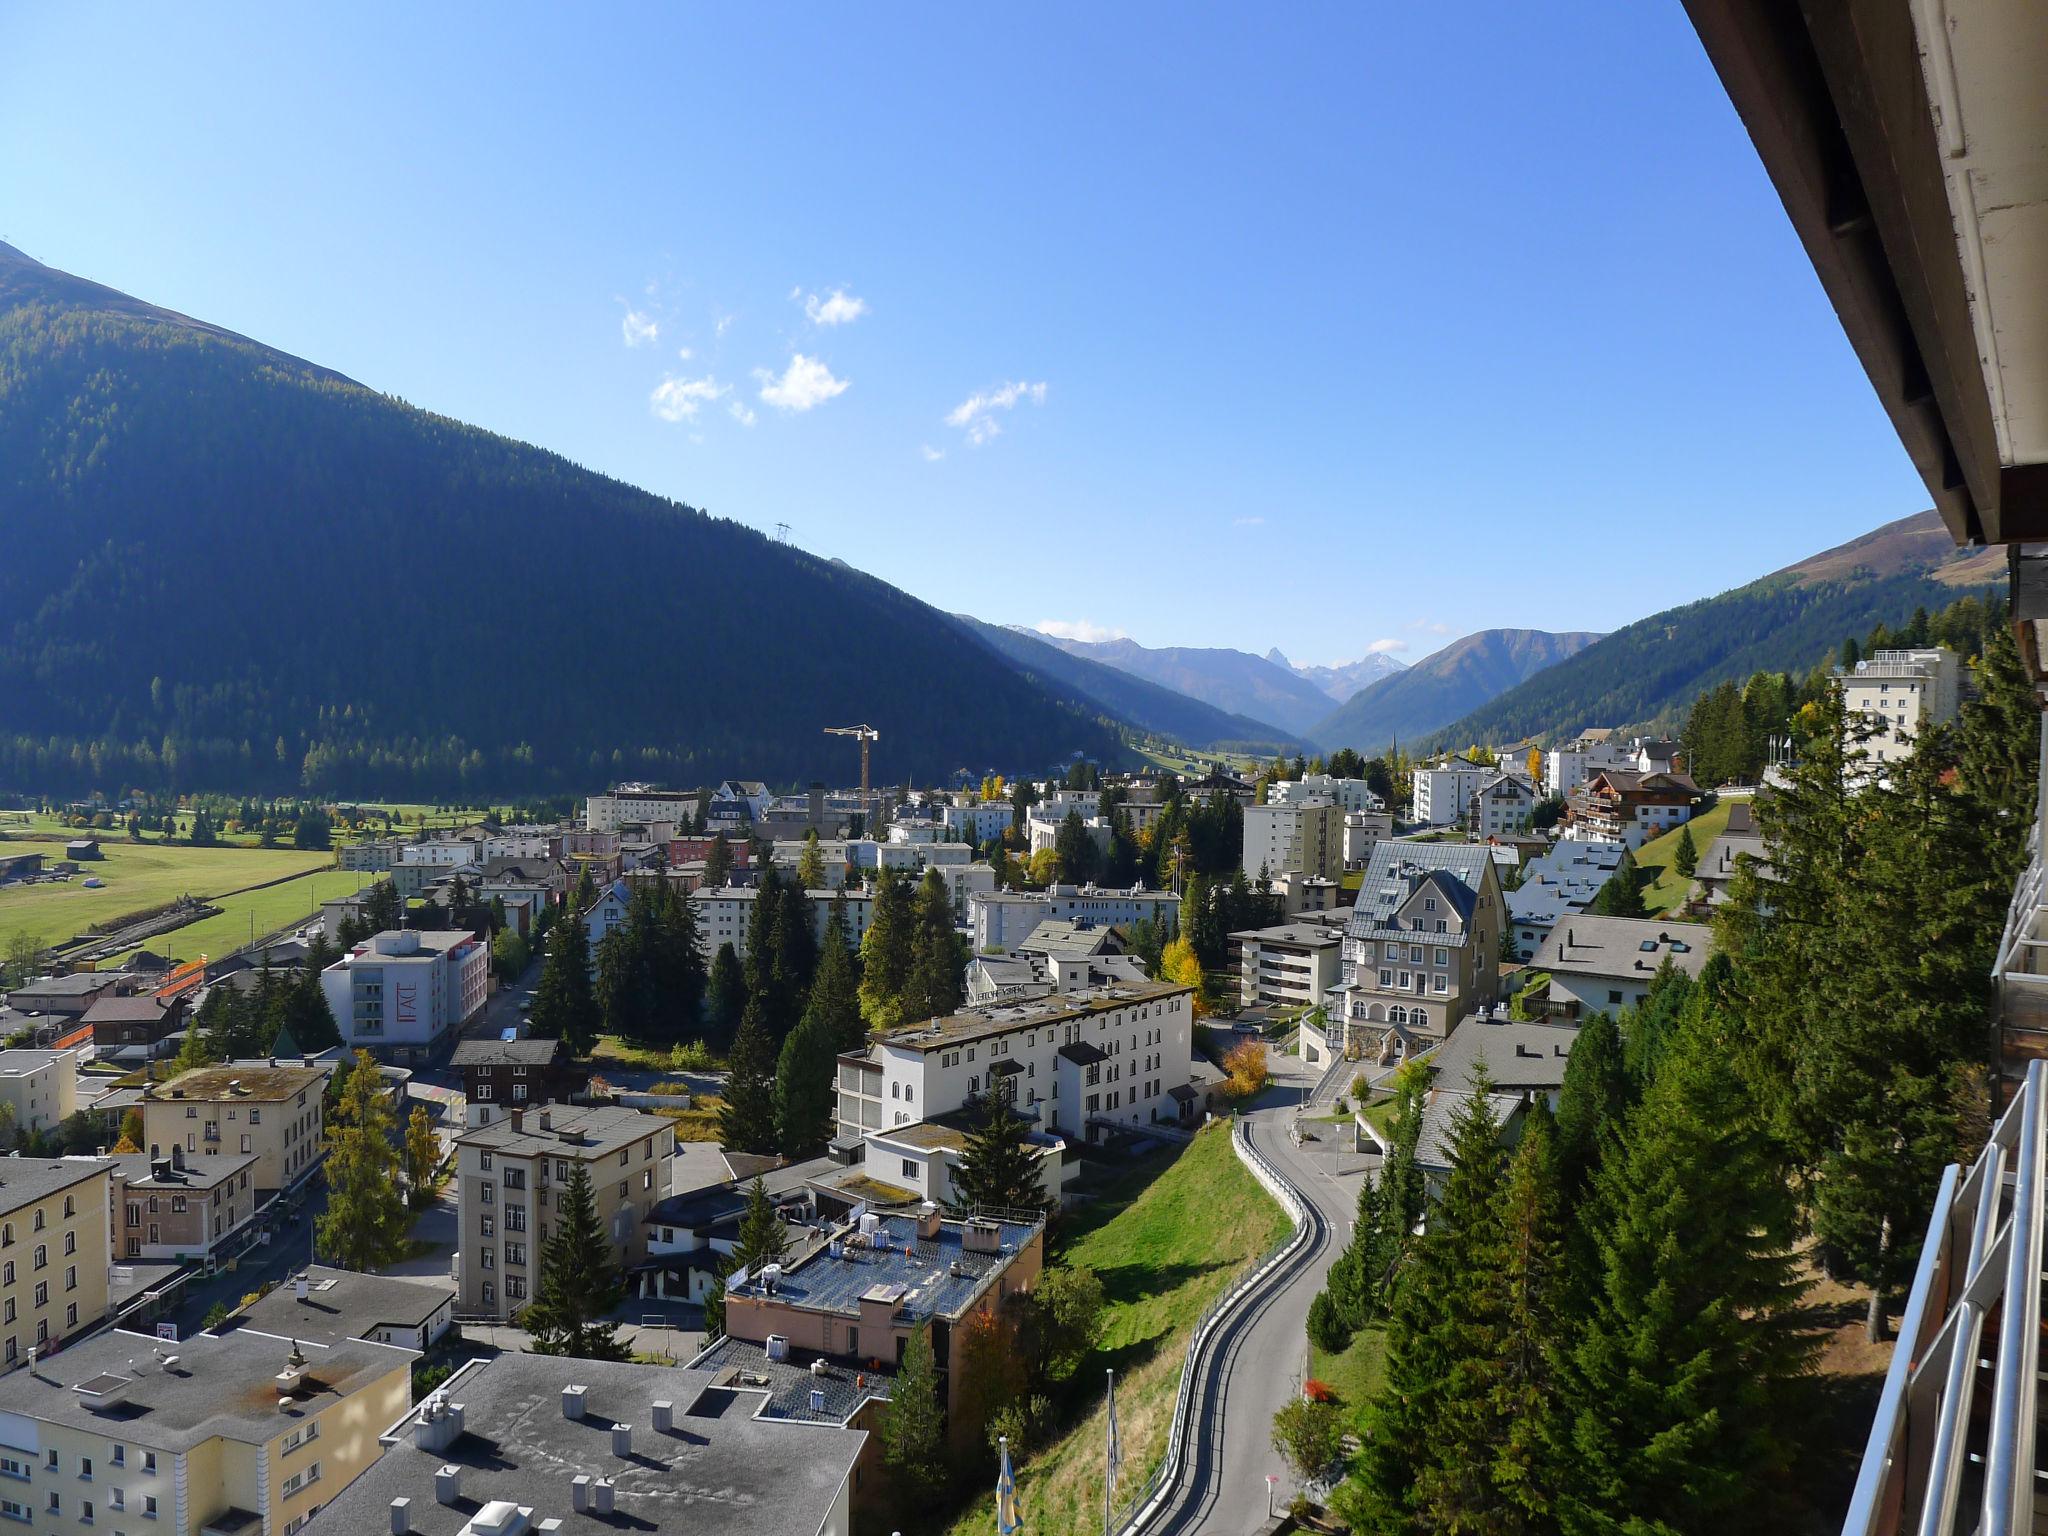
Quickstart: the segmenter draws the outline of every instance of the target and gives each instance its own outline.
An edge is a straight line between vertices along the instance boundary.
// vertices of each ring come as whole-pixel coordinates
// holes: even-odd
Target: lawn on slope
[[[101,860],[81,862],[79,873],[66,882],[13,884],[0,889],[0,938],[26,930],[45,946],[84,933],[92,924],[112,925],[124,916],[159,907],[185,893],[203,899],[319,869],[333,862],[331,852],[193,846],[155,842],[132,843],[103,835]],[[10,841],[0,846],[8,851],[40,851],[52,860],[63,857],[62,844]],[[98,889],[87,888],[82,882],[93,875],[106,882]]]
[[[1682,827],[1646,842],[1635,854],[1637,864],[1652,881],[1643,890],[1644,903],[1649,916],[1661,916],[1683,904],[1694,883],[1694,877],[1680,874],[1675,864]],[[1727,826],[1734,802],[1724,799],[1689,823],[1697,856],[1702,862],[1713,843]]]
[[[220,958],[251,942],[317,915],[323,902],[352,894],[379,877],[371,873],[324,868],[264,889],[216,898],[212,904],[221,908],[220,914],[152,938],[143,946],[182,963],[201,955]]]
[[[1106,1405],[1099,1388],[1105,1369],[1116,1369],[1118,1418],[1124,1454],[1120,1486],[1131,1493],[1144,1484],[1164,1455],[1190,1329],[1214,1298],[1288,1231],[1287,1218],[1236,1157],[1226,1123],[1218,1121],[1175,1156],[1151,1158],[1066,1222],[1057,1262],[1093,1270],[1102,1281],[1107,1301],[1097,1348],[1076,1373],[1089,1392],[1065,1434],[1017,1468],[1020,1499],[1031,1536],[1092,1536],[1101,1530]],[[950,1536],[982,1536],[992,1525],[992,1497],[979,1495],[950,1529]]]

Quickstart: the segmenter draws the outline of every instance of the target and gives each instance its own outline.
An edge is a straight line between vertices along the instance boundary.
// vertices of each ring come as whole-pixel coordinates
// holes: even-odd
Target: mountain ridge
[[[1441,727],[1598,640],[1596,632],[1494,628],[1464,636],[1410,666],[1363,689],[1309,731],[1310,738],[1329,750],[1346,746],[1372,754],[1401,739],[1412,740]]]
[[[1127,638],[1104,641],[1082,641],[1033,632],[1070,655],[1107,665],[1230,713],[1263,722],[1283,736],[1300,737],[1328,712],[1328,697],[1313,682],[1252,653],[1221,647],[1149,647]]]

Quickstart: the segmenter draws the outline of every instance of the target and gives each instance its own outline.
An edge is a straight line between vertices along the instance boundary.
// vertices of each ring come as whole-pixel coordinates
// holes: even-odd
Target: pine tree
[[[909,981],[913,950],[913,916],[910,896],[901,877],[891,870],[879,871],[868,929],[862,943],[863,964],[859,992],[861,1011],[871,1031],[892,1030],[905,1020],[903,998]]]
[[[711,968],[705,999],[705,1034],[714,1050],[723,1051],[729,1049],[736,1036],[746,1005],[746,987],[743,968],[732,943],[728,941],[721,944]]]
[[[867,1042],[867,1025],[862,1017],[852,949],[849,940],[844,896],[835,898],[805,1014],[821,1016],[836,1051],[845,1052],[861,1050]]]
[[[517,1321],[531,1333],[533,1353],[605,1360],[629,1359],[629,1350],[617,1339],[614,1325],[604,1320],[623,1298],[623,1285],[613,1257],[612,1246],[598,1218],[588,1166],[580,1159],[572,1164],[568,1181],[558,1189],[555,1228],[542,1248],[540,1273],[532,1303],[520,1313]]]
[[[719,1111],[720,1139],[726,1150],[768,1155],[776,1150],[777,1134],[774,1074],[776,1062],[775,1047],[769,1035],[761,999],[749,997],[729,1056],[724,1098]]]
[[[1602,887],[1588,910],[1594,915],[1625,918],[1642,918],[1648,914],[1642,895],[1645,879],[1631,852],[1625,849],[1614,873]]]
[[[746,1207],[742,1217],[738,1245],[734,1255],[737,1261],[756,1274],[764,1264],[781,1262],[788,1253],[788,1235],[762,1178],[757,1175],[750,1185]]]
[[[698,941],[698,932],[693,904],[664,881],[658,906],[658,926],[654,938],[652,966],[657,1004],[655,1028],[659,1037],[674,1040],[694,1038],[700,1033],[707,972]]]
[[[725,887],[730,881],[733,862],[731,850],[722,831],[713,840],[705,859],[703,883],[706,888],[716,890]]]
[[[828,1024],[809,1007],[783,1043],[777,1062],[773,1091],[777,1144],[783,1155],[795,1161],[823,1152],[836,1127],[836,1079],[838,1047]]]
[[[1620,1130],[1632,1096],[1619,1029],[1612,1017],[1601,1012],[1583,1022],[1572,1045],[1563,1074],[1556,1117],[1557,1188],[1566,1209],[1575,1208]]]
[[[1355,1331],[1383,1316],[1412,1243],[1414,1230],[1424,1210],[1425,1182],[1416,1161],[1423,1110],[1427,1094],[1427,1072],[1410,1069],[1397,1077],[1390,1144],[1377,1177],[1361,1185],[1351,1240],[1331,1268],[1324,1293],[1311,1304],[1309,1326],[1318,1346],[1333,1354],[1348,1348]]]
[[[884,1463],[890,1468],[892,1486],[903,1513],[924,1511],[945,1481],[943,1416],[936,1365],[928,1329],[920,1327],[911,1333],[895,1377],[881,1424]]]
[[[964,960],[954,927],[952,905],[945,880],[936,869],[928,869],[917,891],[914,907],[911,963],[903,994],[902,1013],[906,1021],[946,1017],[959,1010],[963,998]]]
[[[798,889],[808,892],[824,888],[825,876],[820,840],[816,828],[807,830],[797,864],[796,881]]]
[[[561,1039],[572,1056],[587,1057],[596,1044],[602,1020],[593,987],[587,928],[584,919],[574,911],[563,914],[550,931],[547,957],[536,990],[530,1018],[532,1030],[539,1036]]]
[[[325,1177],[329,1192],[327,1205],[315,1224],[316,1246],[325,1260],[347,1269],[368,1270],[386,1267],[404,1254],[409,1219],[399,1174],[399,1156],[393,1144],[393,1115],[385,1095],[382,1076],[367,1052],[358,1052],[332,1112],[327,1116]]]
[[[274,1026],[262,1052],[253,1054],[269,1054],[278,1038],[288,1036],[301,1054],[318,1054],[344,1043],[317,973],[305,970],[279,988],[273,1014]]]
[[[1024,1125],[999,1093],[984,1094],[976,1107],[976,1124],[969,1133],[953,1178],[952,1206],[961,1212],[981,1208],[1000,1210],[1040,1210],[1047,1206],[1035,1155],[1025,1137]]]
[[[1689,878],[1695,873],[1698,860],[1698,850],[1692,835],[1692,830],[1689,823],[1681,827],[1680,837],[1674,852],[1674,864],[1678,873]]]
[[[1648,1094],[1596,1175],[1593,1202],[1600,1280],[1564,1372],[1561,1407],[1571,1415],[1572,1484],[1563,1497],[1566,1530],[1697,1531],[1785,1525],[1770,1517],[1797,1440],[1787,1419],[1788,1386],[1809,1367],[1810,1341],[1795,1325],[1794,1310],[1801,1293],[1791,1250],[1797,1215],[1777,1149],[1738,1078],[1727,1070],[1728,1034],[1718,1019],[1675,1038]]]
[[[1490,1474],[1500,1429],[1492,1402],[1492,1377],[1506,1334],[1502,1293],[1486,1282],[1504,1266],[1500,1212],[1504,1167],[1498,1122],[1483,1071],[1452,1112],[1450,1134],[1451,1171],[1396,1285],[1387,1336],[1386,1383],[1371,1403],[1359,1473],[1333,1508],[1359,1528],[1394,1531],[1475,1530],[1493,1499]]]
[[[776,1001],[775,1016],[785,1034],[791,1029],[805,1007],[818,961],[815,921],[812,906],[802,887],[793,883],[782,883],[770,935],[772,946],[772,984]]]
[[[1555,1506],[1565,1475],[1564,1447],[1570,1429],[1558,1411],[1559,1359],[1568,1328],[1562,1209],[1558,1197],[1555,1127],[1545,1100],[1539,1094],[1526,1113],[1523,1132],[1500,1193],[1501,1265],[1480,1283],[1497,1289],[1501,1336],[1486,1406],[1495,1424],[1490,1475],[1498,1504],[1495,1528],[1510,1536],[1532,1536],[1555,1529]]]
[[[209,1032],[201,1028],[196,1018],[185,1032],[180,1048],[169,1067],[170,1076],[174,1078],[187,1072],[201,1069],[227,1057],[215,1055]]]

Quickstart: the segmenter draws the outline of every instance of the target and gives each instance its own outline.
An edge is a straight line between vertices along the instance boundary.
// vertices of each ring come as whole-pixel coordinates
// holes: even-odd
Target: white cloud
[[[818,326],[834,326],[851,322],[860,318],[868,312],[869,307],[864,299],[848,294],[844,289],[836,289],[823,298],[813,292],[804,299],[805,312],[811,323]]]
[[[659,338],[659,324],[650,314],[628,308],[622,319],[622,334],[625,345],[631,349],[652,344]]]
[[[729,313],[720,313],[715,317],[714,325],[716,337],[723,338],[736,319],[736,315]]]
[[[1232,526],[1243,528],[1259,527],[1264,525],[1266,521],[1265,517],[1261,515],[1239,516],[1232,519]]]
[[[728,409],[731,416],[743,426],[750,428],[755,425],[758,418],[756,412],[742,401],[734,400],[729,405]]]
[[[923,444],[920,449],[921,455],[926,462],[933,463],[940,461],[945,457],[944,451],[933,447],[928,444]]]
[[[1041,620],[1034,627],[1038,632],[1057,638],[1092,643],[1128,638],[1126,632],[1119,629],[1103,626],[1087,620]]]
[[[654,414],[664,421],[679,422],[696,418],[702,406],[728,393],[730,386],[718,384],[712,376],[693,380],[672,376],[665,378],[651,393],[650,406]]]
[[[1407,650],[1409,646],[1407,641],[1395,638],[1382,638],[1372,642],[1366,649],[1367,655],[1376,654],[1386,655]]]
[[[1454,632],[1452,626],[1441,621],[1433,621],[1422,619],[1418,619],[1410,622],[1409,629],[1440,635],[1448,635]]]
[[[850,381],[833,377],[824,361],[796,353],[779,377],[767,369],[756,369],[754,376],[761,384],[759,398],[766,403],[788,412],[804,412],[843,393],[849,386]]]
[[[948,425],[965,430],[970,444],[980,446],[1000,434],[1001,428],[991,412],[1012,410],[1021,400],[1042,406],[1049,386],[1043,381],[1032,383],[1010,380],[991,390],[973,394],[947,414],[945,420]]]
[[[677,355],[680,360],[687,361],[693,357],[693,349],[687,346],[679,349]]]

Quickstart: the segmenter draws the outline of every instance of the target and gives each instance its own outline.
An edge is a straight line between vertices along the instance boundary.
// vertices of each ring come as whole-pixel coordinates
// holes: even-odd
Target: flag
[[[1021,1518],[1006,1438],[999,1440],[1000,1454],[1000,1468],[996,1494],[997,1530],[999,1536],[1010,1536],[1021,1529]]]

